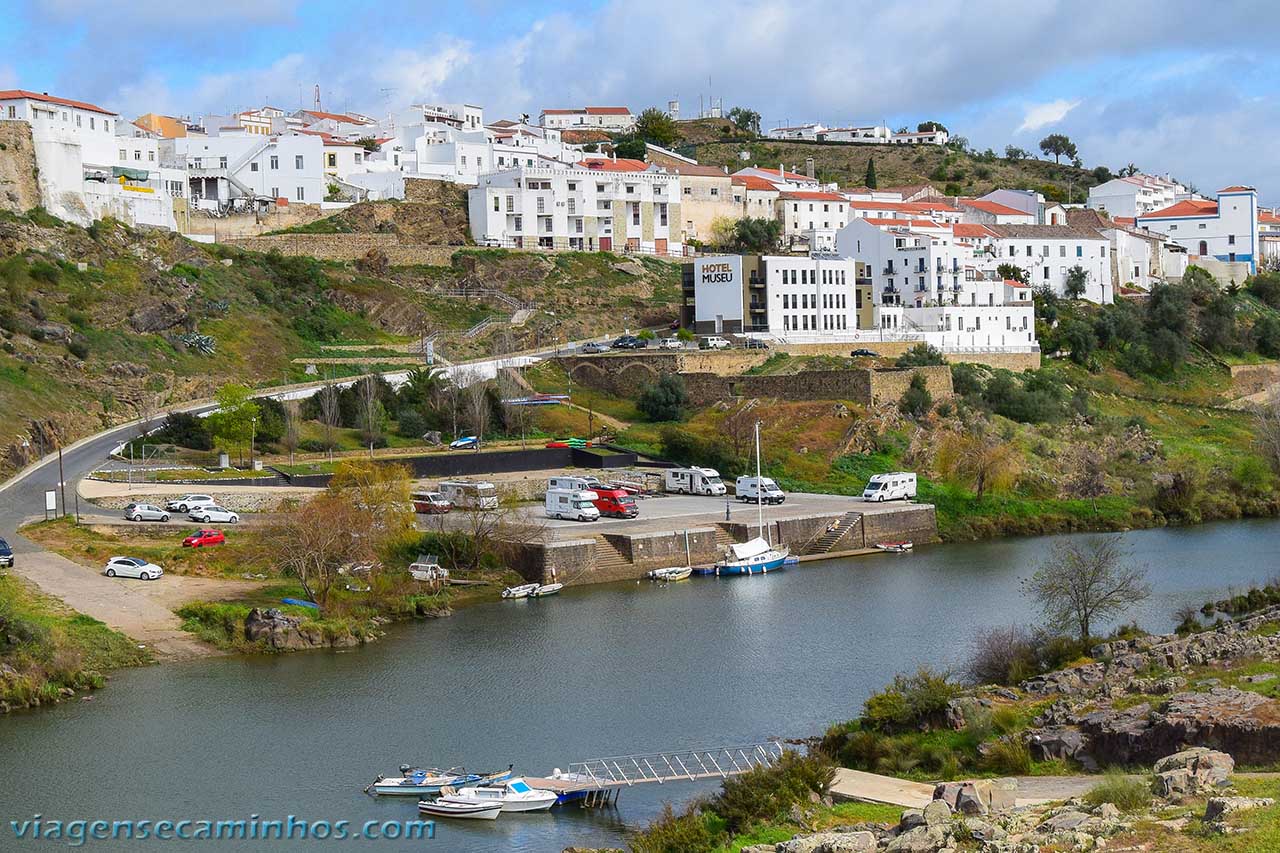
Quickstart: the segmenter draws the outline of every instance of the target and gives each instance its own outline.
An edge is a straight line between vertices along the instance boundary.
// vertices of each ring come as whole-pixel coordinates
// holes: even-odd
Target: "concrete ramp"
[[[838,768],[829,791],[835,800],[852,800],[901,806],[905,808],[922,808],[933,800],[934,785],[909,781],[897,778],[844,768]]]

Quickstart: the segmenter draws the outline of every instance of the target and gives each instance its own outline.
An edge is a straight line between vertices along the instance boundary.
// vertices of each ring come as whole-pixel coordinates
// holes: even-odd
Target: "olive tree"
[[[1147,598],[1151,592],[1144,568],[1130,563],[1130,555],[1123,547],[1122,537],[1112,536],[1059,541],[1031,577],[1023,580],[1023,591],[1039,605],[1047,623],[1058,631],[1074,630],[1081,643],[1088,643],[1096,622],[1119,616]]]

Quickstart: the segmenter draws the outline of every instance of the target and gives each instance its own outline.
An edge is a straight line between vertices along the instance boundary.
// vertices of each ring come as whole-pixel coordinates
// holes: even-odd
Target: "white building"
[[[473,132],[482,130],[485,126],[482,106],[461,103],[439,104],[412,104],[408,109],[400,112],[396,119],[396,125],[442,124],[461,130]]]
[[[176,229],[173,198],[167,191],[158,158],[157,140],[109,110],[91,104],[24,90],[0,90],[0,119],[24,121],[30,125],[38,170],[38,182],[42,204],[53,215],[83,225],[110,215],[128,224]]]
[[[600,130],[611,133],[626,133],[635,127],[635,117],[627,107],[619,106],[589,106],[584,108],[570,109],[544,109],[539,116],[539,124],[544,127],[565,130]]]
[[[1096,229],[1046,225],[992,225],[987,227],[997,235],[992,242],[995,263],[1012,263],[1026,272],[1028,281],[1035,287],[1048,287],[1059,295],[1065,294],[1067,279],[1072,269],[1079,266],[1087,273],[1086,285],[1082,298],[1099,304],[1111,304],[1116,297],[1109,238]]]
[[[872,144],[882,144],[887,143],[893,138],[893,133],[889,127],[882,125],[875,125],[871,126],[832,128],[824,129],[817,138],[821,141],[844,142],[858,142]]]
[[[630,252],[664,255],[681,255],[680,180],[676,173],[642,161],[596,157],[571,166],[550,162],[484,174],[469,195],[469,215],[472,234],[478,244],[510,247]]]
[[[187,137],[163,141],[166,163],[187,170],[190,182],[192,203],[199,208],[224,211],[235,205],[245,206],[255,201],[291,204],[319,204],[325,199],[327,184],[324,163],[324,142],[321,136],[303,133],[264,137],[245,133],[228,134],[212,137]]]
[[[827,132],[827,128],[818,122],[794,126],[773,128],[768,131],[768,138],[786,140],[790,139],[813,140],[819,139],[821,135]]]
[[[784,243],[792,245],[802,242],[806,244],[810,251],[831,251],[835,249],[835,235],[848,221],[848,200],[835,192],[788,190],[780,192],[777,203],[778,217],[783,224],[782,235]]]
[[[851,259],[784,256],[729,255],[699,258],[685,265],[683,273],[684,321],[696,334],[759,333],[789,339],[796,337],[838,341],[857,335],[859,311],[867,318],[873,314],[864,309],[864,300],[869,300],[869,290],[864,286],[859,290],[861,264]]]
[[[952,299],[962,288],[965,267],[973,265],[973,253],[968,244],[957,241],[951,226],[927,220],[894,220],[855,218],[836,235],[836,250],[838,255],[863,261],[867,264],[876,304],[895,304],[916,307],[943,303]]]
[[[759,178],[769,182],[782,191],[807,191],[828,190],[835,191],[835,186],[823,186],[813,177],[786,170],[781,164],[776,170],[753,165],[733,173],[733,177],[748,177]]]
[[[1090,188],[1086,207],[1105,211],[1109,216],[1133,218],[1171,206],[1177,201],[1191,197],[1186,188],[1171,179],[1142,174],[1117,178]]]
[[[963,222],[988,225],[1038,225],[1039,217],[1036,212],[1016,208],[994,201],[982,199],[970,199],[962,198],[957,200],[957,206],[961,209]]]
[[[1169,238],[1186,248],[1190,262],[1208,268],[1221,280],[1229,278],[1242,282],[1244,277],[1256,271],[1259,249],[1257,193],[1253,187],[1237,185],[1224,188],[1218,192],[1216,201],[1200,199],[1185,199],[1170,206],[1139,215],[1135,225],[1167,234]]]
[[[921,144],[944,145],[950,140],[947,130],[934,130],[910,132],[895,132],[889,140],[891,144]]]

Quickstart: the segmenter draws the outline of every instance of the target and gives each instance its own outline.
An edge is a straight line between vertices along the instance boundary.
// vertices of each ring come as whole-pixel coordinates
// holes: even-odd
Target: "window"
[[[354,155],[354,162],[358,164],[362,163],[363,154],[357,151]]]
[[[1076,257],[1083,257],[1083,247],[1080,245],[1076,245]]]
[[[8,109],[8,118],[12,119],[16,118],[16,105],[9,105],[7,109]],[[64,115],[65,118],[65,112]]]
[[[202,158],[196,157],[194,160],[194,168],[198,169],[202,169]]]
[[[335,153],[328,153],[326,156],[326,165],[331,168],[336,168],[337,164],[337,158]],[[463,165],[465,165],[465,157],[463,157]]]
[[[122,162],[127,159],[127,151],[124,149],[119,149],[119,158]]]
[[[659,204],[659,224],[662,226],[668,226],[668,210],[666,202]]]
[[[82,124],[82,114],[76,114],[76,126],[81,128]]]
[[[506,210],[509,214],[514,211],[514,201],[513,196],[508,195],[506,198]]]
[[[626,194],[635,194],[635,185],[627,184],[625,190]]]
[[[141,150],[134,150],[134,157],[135,161],[141,161]]]
[[[256,162],[252,162],[250,165],[250,171],[255,172],[259,171],[259,164]]]
[[[1047,281],[1050,276],[1050,267],[1046,266],[1043,269],[1043,278]]]
[[[269,159],[269,168],[276,171],[279,167],[279,159],[277,155],[271,155]]]
[[[1235,245],[1235,235],[1228,235],[1228,245]]]
[[[303,155],[295,155],[295,170],[302,170],[304,167],[304,159]]]
[[[546,198],[539,196],[536,201],[537,212],[540,214],[545,213],[545,199]]]
[[[522,216],[517,215],[513,219],[513,226],[516,231],[522,231]]]
[[[1203,230],[1205,230],[1207,226],[1206,223],[1201,223],[1198,225],[1198,229]]]
[[[226,169],[228,165],[226,156],[219,156],[219,168]]]
[[[606,185],[599,182],[596,186],[596,193],[604,193],[606,190]]]
[[[96,128],[95,127],[95,118],[91,116],[89,120],[89,126],[91,130]]]
[[[298,186],[296,189],[296,201],[305,201],[305,188],[302,186]]]
[[[710,195],[714,197],[719,195],[719,187],[712,187],[710,190]]]
[[[571,192],[576,191],[577,187],[576,182],[567,182],[567,190]]]
[[[1067,253],[1065,243],[1060,246],[1060,257],[1066,257]]]
[[[684,186],[681,192],[685,195],[691,195],[692,189],[688,186]]]
[[[271,193],[272,197],[278,199],[280,196],[280,192],[278,187],[271,187]]]
[[[155,151],[148,151],[148,162],[155,162]]]

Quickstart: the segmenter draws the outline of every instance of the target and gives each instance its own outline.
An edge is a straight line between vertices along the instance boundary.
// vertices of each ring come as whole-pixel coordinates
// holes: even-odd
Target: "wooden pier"
[[[607,757],[572,763],[564,770],[558,768],[548,777],[525,777],[531,787],[557,791],[561,803],[577,802],[584,808],[603,806],[614,803],[622,789],[640,784],[723,779],[775,763],[785,751],[780,743],[771,741],[746,745]]]

